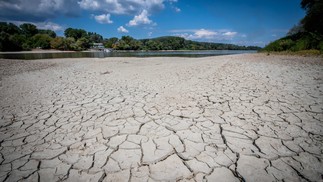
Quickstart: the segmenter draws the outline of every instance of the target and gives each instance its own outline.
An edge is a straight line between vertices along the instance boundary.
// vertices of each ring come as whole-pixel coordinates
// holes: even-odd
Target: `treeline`
[[[111,38],[114,39],[104,46],[118,50],[257,50],[261,47],[251,46],[241,46],[230,44],[217,43],[203,42],[199,42],[195,41],[187,40],[181,37],[168,36],[150,39],[145,39],[137,40],[129,36],[124,36],[119,40],[116,38]]]
[[[30,50],[35,48],[46,49],[70,50],[74,50],[78,51],[83,50],[90,48],[93,42],[103,42],[103,38],[101,35],[91,32],[84,31],[86,30],[69,28],[64,31],[65,37],[58,37],[54,31],[50,30],[46,30],[38,29],[35,25],[27,23],[19,25],[19,27],[12,23],[0,22],[0,51],[15,51]]]
[[[299,24],[293,27],[287,34],[287,36],[270,43],[261,50],[266,51],[294,51],[313,50],[320,51],[322,54],[323,52],[323,1],[322,0],[301,0],[301,6],[306,12],[305,17],[301,20]]]
[[[105,39],[99,34],[92,32],[88,32],[82,29],[67,28],[64,32],[65,37],[57,37],[55,31],[38,29],[35,25],[27,23],[17,26],[11,23],[0,22],[0,51],[18,51],[36,49],[34,48],[47,49],[67,50],[80,51],[90,49],[95,43],[101,43],[106,48],[111,48],[117,50],[257,50],[261,47],[251,46],[241,46],[230,44],[215,43],[191,41],[180,37],[169,36],[150,39],[145,39],[137,40],[130,36],[122,36],[120,39],[115,37]]]

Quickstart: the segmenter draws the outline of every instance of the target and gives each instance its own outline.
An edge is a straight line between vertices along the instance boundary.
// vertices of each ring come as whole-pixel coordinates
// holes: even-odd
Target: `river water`
[[[119,52],[121,51],[113,52],[46,52],[42,53],[36,52],[38,53],[32,52],[14,52],[6,53],[0,52],[0,58],[9,59],[23,59],[27,60],[36,59],[40,59],[63,58],[81,58],[85,57],[94,58],[117,57],[203,57],[212,56],[225,55],[240,54],[251,53],[255,53],[258,51],[250,50],[205,50],[201,51],[131,51]]]

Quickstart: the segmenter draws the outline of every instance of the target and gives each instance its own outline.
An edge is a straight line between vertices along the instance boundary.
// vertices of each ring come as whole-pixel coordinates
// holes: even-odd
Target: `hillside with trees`
[[[238,45],[218,43],[202,42],[187,40],[181,37],[168,36],[149,39],[143,39],[137,40],[129,36],[123,36],[120,40],[116,38],[111,38],[106,41],[105,47],[114,49],[119,50],[257,50],[261,48],[254,46],[238,46]]]
[[[145,39],[137,40],[130,36],[122,36],[120,39],[116,37],[105,39],[99,34],[81,29],[67,28],[64,32],[65,37],[58,37],[54,31],[38,29],[35,25],[27,23],[17,26],[11,23],[0,22],[0,51],[19,51],[35,49],[35,48],[42,49],[70,50],[77,51],[87,50],[92,47],[93,43],[102,43],[106,48],[110,48],[116,50],[257,50],[261,47],[249,46],[241,46],[230,44],[202,42],[187,40],[181,37],[168,36],[150,39]]]
[[[290,29],[290,30],[287,34],[287,36],[272,42],[262,49],[264,51],[268,51],[268,52],[272,51],[276,52],[281,51],[292,51],[294,52],[299,51],[310,50],[319,51],[322,55],[323,51],[323,0],[301,0],[301,6],[306,12],[305,16],[299,23],[299,24]]]

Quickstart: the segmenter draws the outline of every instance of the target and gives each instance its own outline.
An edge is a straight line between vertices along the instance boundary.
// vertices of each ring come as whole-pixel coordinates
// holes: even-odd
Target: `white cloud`
[[[180,36],[187,39],[214,39],[218,33],[219,32],[204,29],[192,30],[188,29],[190,30],[173,30],[170,32],[174,32],[178,33],[174,35],[179,36]]]
[[[50,10],[48,9],[54,10],[58,10],[63,9],[64,1],[65,0],[40,0],[40,4],[39,4],[38,8],[40,11],[45,10]]]
[[[55,31],[63,31],[64,28],[62,26],[52,22],[43,22],[39,23],[35,23],[36,26],[40,29],[47,29]]]
[[[181,12],[181,9],[177,7],[174,7],[175,12],[179,12],[177,13]]]
[[[114,22],[110,19],[110,16],[112,15],[108,14],[104,14],[100,15],[94,16],[94,18],[98,23],[105,24],[110,24]]]
[[[128,33],[129,31],[122,26],[121,26],[117,29],[119,33]]]
[[[95,0],[83,0],[77,3],[79,4],[81,8],[91,10],[96,10],[100,8],[99,2]]]
[[[144,24],[156,25],[149,17],[151,15],[166,8],[171,8],[178,12],[181,10],[174,5],[179,1],[177,0],[0,0],[0,17],[2,21],[17,21],[36,22],[49,21],[60,16],[75,17],[81,15],[81,10],[89,11],[97,15],[93,19],[100,23],[112,23],[111,19],[111,15],[123,15],[134,16],[132,20],[127,24],[130,26],[134,26]]]
[[[173,35],[178,36],[188,39],[195,40],[195,39],[202,40],[231,40],[239,34],[237,32],[229,31],[225,29],[221,30],[216,30],[198,29],[185,29],[181,30],[173,30],[169,31],[176,34]]]
[[[194,35],[191,35],[193,39],[211,39],[215,37],[218,33],[213,31],[202,29],[195,31]]]
[[[76,16],[80,14],[81,9],[104,13],[107,14],[118,14],[135,15],[139,13],[144,9],[150,13],[154,13],[164,9],[165,7],[165,3],[170,2],[169,0],[0,0],[0,17],[5,20],[28,21],[42,21],[57,17],[61,15],[72,16]]]
[[[168,0],[168,2],[172,3],[170,4],[178,2],[178,0]]]
[[[224,32],[223,35],[226,36],[234,36],[238,33],[237,32],[233,32],[227,31],[229,32]]]
[[[73,16],[78,15],[80,8],[76,0],[18,0],[8,0],[6,1],[0,0],[0,16],[3,20],[12,21],[26,21],[30,22],[30,21],[34,22],[45,21],[49,19],[54,18],[60,15]]]
[[[165,8],[164,4],[165,0],[82,0],[78,2],[78,3],[82,9],[91,10],[96,10],[101,11],[112,14],[127,14],[132,15],[136,14],[142,10],[143,9],[145,9],[150,12],[153,12],[161,10]]]
[[[151,24],[152,22],[153,21],[148,18],[148,14],[147,10],[143,10],[139,15],[134,16],[134,18],[128,22],[130,23],[126,24],[129,26],[137,26],[143,24]]]
[[[51,30],[56,31],[63,31],[64,29],[61,25],[51,22],[35,22],[19,21],[10,21],[13,23],[19,26],[20,25],[25,23],[29,23],[34,25],[39,29]]]

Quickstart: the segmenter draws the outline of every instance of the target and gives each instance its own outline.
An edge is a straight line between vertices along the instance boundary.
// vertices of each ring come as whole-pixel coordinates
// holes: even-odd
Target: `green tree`
[[[321,0],[302,0],[301,3],[301,7],[306,11],[306,15],[301,21],[304,26],[304,29],[310,32],[317,33],[323,35],[323,1]]]
[[[113,46],[117,43],[119,39],[116,37],[111,37],[113,38],[106,39],[104,43],[104,46],[107,48],[113,48]]]
[[[4,32],[9,34],[11,35],[16,34],[20,34],[22,33],[20,28],[15,25],[12,23],[0,22],[0,32]]]
[[[50,43],[52,49],[65,50],[67,50],[67,46],[66,43],[65,38],[61,37],[56,37],[52,39]]]
[[[8,43],[9,38],[9,34],[3,31],[1,31],[0,34],[0,51],[7,51],[6,48],[7,48],[5,44],[6,44],[7,41]]]
[[[152,40],[148,40],[146,43],[146,49],[149,50],[160,50],[160,46],[157,41]]]
[[[94,32],[88,32],[88,36],[87,36],[89,41],[92,43],[102,43],[103,42],[103,38],[102,35],[98,34]]]
[[[26,37],[24,35],[18,34],[13,34],[15,35],[11,35],[9,38],[9,42],[10,40],[12,47],[13,45],[13,49],[11,50],[18,51],[22,51],[23,49],[23,45],[21,43],[26,41]]]
[[[69,37],[65,39],[66,50],[74,50],[75,44],[75,39],[73,37]]]
[[[74,46],[74,50],[81,51],[81,50],[85,50],[89,48],[90,48],[90,42],[87,38],[83,37],[79,39],[75,42]]]
[[[50,30],[45,30],[42,29],[38,30],[38,33],[41,34],[46,34],[53,38],[57,37],[56,36],[56,33],[54,31]]]
[[[33,47],[35,48],[39,47],[43,49],[48,49],[52,46],[51,45],[50,43],[52,39],[49,35],[45,34],[37,34],[32,37]]]
[[[130,50],[130,46],[123,40],[119,40],[115,45],[115,49],[120,50]]]
[[[138,41],[132,37],[130,36],[122,36],[120,40],[115,44],[115,48],[121,50],[138,50],[142,48],[142,43],[139,41]]]
[[[286,37],[284,37],[271,43],[266,46],[263,50],[268,51],[296,51],[312,49],[322,50],[323,38],[323,0],[301,0],[301,6],[306,12],[305,17],[301,20],[299,24],[291,28]]]
[[[287,36],[291,36],[295,35],[299,33],[301,33],[305,31],[303,26],[300,22],[299,24],[295,25],[288,31]]]
[[[81,29],[79,29],[67,28],[64,32],[65,37],[71,37],[75,39],[76,40],[78,40],[80,38],[85,37],[87,36],[87,32],[85,30]]]
[[[23,50],[23,48],[21,42],[23,42],[25,38],[23,35],[16,34],[12,35],[9,34],[4,32],[0,32],[0,51],[19,51]]]
[[[20,26],[22,33],[26,35],[27,37],[31,37],[37,34],[38,32],[38,30],[36,26],[32,24],[28,23],[23,23],[25,24],[21,24]]]

